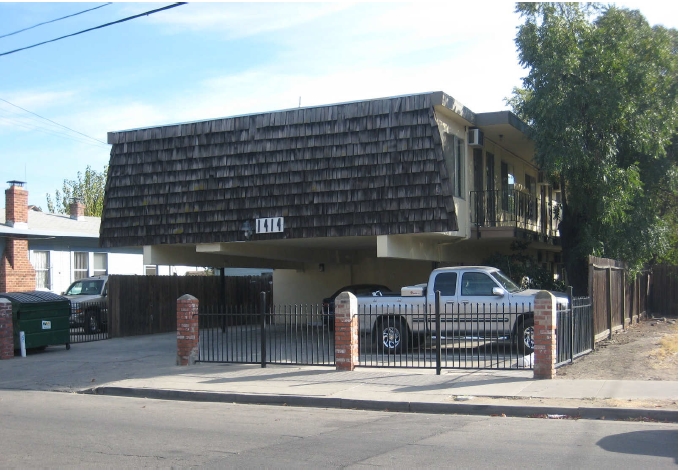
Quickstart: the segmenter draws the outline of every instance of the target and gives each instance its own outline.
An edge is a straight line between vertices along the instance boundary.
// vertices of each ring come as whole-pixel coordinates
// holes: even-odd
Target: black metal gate
[[[321,307],[308,305],[293,305],[267,308],[265,294],[263,295],[259,310],[252,307],[232,307],[214,310],[206,308],[199,311],[199,361],[206,362],[260,364],[263,368],[268,364],[322,365],[335,365],[334,335],[327,315],[323,315]]]
[[[443,313],[439,309],[441,305],[437,294],[436,303],[428,305],[409,305],[403,304],[384,307],[359,306],[359,365],[373,367],[431,368],[440,373],[441,369],[533,369],[533,314],[531,305],[475,304],[447,304]]]
[[[70,344],[77,343],[94,341],[108,339],[110,323],[108,305],[106,301],[92,302],[71,303],[70,328]]]
[[[592,351],[594,347],[594,324],[593,317],[592,302],[590,297],[573,297],[569,294],[569,305],[568,309],[557,310],[557,362],[556,367],[558,367],[571,362],[575,359]]]

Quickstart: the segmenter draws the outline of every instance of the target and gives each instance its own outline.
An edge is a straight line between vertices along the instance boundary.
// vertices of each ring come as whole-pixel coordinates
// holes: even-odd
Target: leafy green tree
[[[555,280],[551,271],[543,268],[541,264],[537,262],[536,258],[526,253],[528,243],[520,242],[514,242],[511,246],[511,254],[504,254],[497,252],[490,255],[484,262],[485,265],[495,267],[501,270],[520,287],[528,289],[540,289],[552,291],[566,291],[566,286],[563,280],[559,279]]]
[[[54,202],[49,194],[47,194],[47,205],[50,213],[70,214],[70,204],[74,198],[79,199],[85,206],[85,216],[101,216],[103,209],[104,194],[108,168],[106,166],[102,172],[98,172],[94,170],[88,165],[84,173],[78,172],[76,180],[64,180],[61,192],[56,189]]]
[[[587,292],[587,255],[593,255],[624,260],[636,271],[645,263],[674,257],[676,263],[677,164],[677,30],[650,26],[640,12],[595,4],[573,3],[517,3],[517,10],[524,22],[518,29],[516,40],[520,63],[528,71],[522,85],[508,101],[518,115],[530,124],[532,137],[536,145],[536,161],[543,170],[558,177],[562,190],[561,221],[559,227],[567,276],[577,295]]]

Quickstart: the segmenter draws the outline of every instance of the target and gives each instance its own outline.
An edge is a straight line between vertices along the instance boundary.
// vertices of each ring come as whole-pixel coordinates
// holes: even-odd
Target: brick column
[[[186,294],[177,299],[177,365],[186,366],[186,365],[195,364],[198,358],[199,332],[198,324],[199,320],[198,314],[199,300],[191,295]]]
[[[546,291],[541,291],[535,296],[534,315],[534,378],[543,379],[552,379],[556,377],[556,342],[557,344],[556,331],[557,322],[556,315],[556,301],[553,295]]]
[[[0,298],[0,360],[9,359],[14,358],[14,343],[13,330],[12,305],[10,301],[4,298]]]
[[[341,371],[353,371],[358,362],[358,329],[357,300],[356,296],[349,292],[342,292],[335,300],[335,352],[336,370]]]

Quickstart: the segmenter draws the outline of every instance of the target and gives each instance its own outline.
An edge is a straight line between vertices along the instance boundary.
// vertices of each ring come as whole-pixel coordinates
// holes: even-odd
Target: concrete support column
[[[185,366],[191,364],[195,364],[198,358],[199,340],[199,319],[198,314],[199,300],[191,295],[186,294],[177,299],[177,365]]]
[[[349,292],[342,292],[335,300],[335,320],[334,324],[335,334],[335,354],[336,370],[341,371],[353,371],[358,362],[358,317],[357,313],[358,309],[356,296]]]
[[[534,378],[541,379],[552,379],[556,377],[556,345],[557,341],[556,334],[557,321],[556,314],[556,301],[554,296],[550,293],[546,291],[541,291],[535,296],[534,315]]]
[[[0,298],[0,360],[9,359],[14,358],[14,344],[13,329],[12,306],[11,302],[8,299]]]

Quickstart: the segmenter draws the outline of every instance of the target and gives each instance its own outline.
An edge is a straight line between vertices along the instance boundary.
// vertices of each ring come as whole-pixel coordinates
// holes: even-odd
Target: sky
[[[508,109],[505,102],[525,74],[518,63],[514,39],[520,21],[512,2],[481,0],[473,2],[283,3],[192,3],[0,57],[0,183],[12,180],[25,181],[30,203],[47,211],[46,194],[54,196],[66,179],[74,179],[89,166],[101,172],[110,160],[107,132],[269,111],[441,90],[477,113]],[[0,54],[170,5],[166,3],[0,3]],[[679,8],[665,1],[627,1],[615,5],[640,10],[650,23],[677,28]],[[10,35],[16,31],[100,6],[94,10]]]

